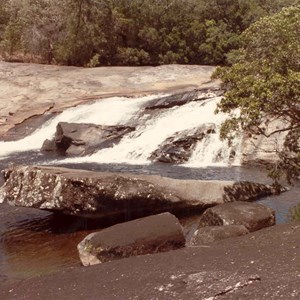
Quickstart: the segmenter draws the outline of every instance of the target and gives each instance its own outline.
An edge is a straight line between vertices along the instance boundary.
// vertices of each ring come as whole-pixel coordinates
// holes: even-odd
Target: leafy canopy
[[[83,66],[118,65],[154,65],[175,63],[206,64],[227,64],[227,54],[230,50],[238,48],[240,33],[261,17],[277,11],[300,0],[145,0],[0,0],[0,55],[7,60],[20,60]]]
[[[238,131],[243,130],[255,136],[262,134],[269,137],[279,131],[286,133],[284,145],[279,153],[280,161],[271,172],[272,177],[276,180],[285,172],[289,181],[293,178],[300,176],[300,6],[291,6],[272,16],[263,18],[252,25],[241,34],[241,48],[234,54],[235,62],[231,67],[222,67],[217,69],[214,76],[221,79],[226,90],[225,96],[219,105],[217,111],[229,113],[236,109],[240,109],[240,116],[228,119],[223,125],[221,133],[222,137],[231,139]],[[279,120],[282,125],[281,129],[270,132],[268,125],[275,120]]]

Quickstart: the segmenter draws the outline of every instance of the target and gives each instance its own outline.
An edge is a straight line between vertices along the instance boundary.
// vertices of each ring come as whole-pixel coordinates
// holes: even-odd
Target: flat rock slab
[[[222,300],[235,300],[240,299],[251,300],[300,299],[300,287],[299,283],[300,273],[300,222],[290,224],[276,225],[238,238],[222,240],[206,246],[182,248],[178,250],[150,255],[144,255],[115,261],[86,268],[78,266],[48,275],[38,276],[19,282],[7,282],[2,284],[0,290],[0,298],[8,300],[23,299],[41,299],[45,300],[60,299],[94,299],[113,300],[128,299],[199,300],[209,299]]]
[[[210,208],[206,210],[200,218],[199,227],[210,226],[235,225],[244,225],[248,230],[252,232],[270,226],[275,225],[275,212],[271,208],[255,203],[247,203],[238,201],[240,202],[227,203]]]
[[[243,225],[228,225],[226,226],[208,226],[201,228],[197,229],[192,238],[189,244],[189,246],[197,246],[211,243],[218,240],[228,239],[226,238],[241,236],[249,233],[249,230]]]
[[[101,231],[90,234],[82,241],[78,245],[79,254],[81,261],[84,266],[92,265],[137,255],[152,254],[160,252],[164,252],[181,248],[185,246],[185,239],[182,228],[177,218],[173,215],[169,213],[165,213],[157,215],[151,216],[112,226]]]
[[[143,216],[168,211],[183,212],[188,209],[203,209],[227,202],[240,200],[249,201],[272,194],[273,190],[270,186],[256,183],[246,182],[222,181],[181,180],[157,176],[119,173],[97,172],[56,167],[36,166],[17,166],[4,171],[5,183],[0,191],[0,202],[5,201],[12,205],[57,211],[67,214],[88,217],[107,217],[125,214],[130,217]]]
[[[9,63],[0,61],[0,88],[1,92],[0,99],[0,139],[11,129],[17,124],[21,123],[33,116],[38,115],[42,115],[47,112],[52,113],[59,112],[67,108],[75,106],[82,103],[86,103],[92,100],[114,96],[139,96],[152,93],[188,90],[196,88],[218,88],[221,81],[211,81],[210,77],[216,68],[211,66],[171,65],[152,67],[109,67],[89,68],[19,63]]]

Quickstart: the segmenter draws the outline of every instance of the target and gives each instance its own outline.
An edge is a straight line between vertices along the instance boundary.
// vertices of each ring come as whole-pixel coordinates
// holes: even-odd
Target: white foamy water
[[[153,99],[158,97],[157,95],[155,96],[150,96],[131,99],[123,97],[114,97],[100,100],[92,104],[83,105],[65,110],[65,111],[47,122],[33,133],[27,137],[18,141],[8,142],[0,142],[0,159],[4,158],[11,153],[27,151],[40,149],[45,139],[49,139],[52,138],[55,132],[57,124],[60,122],[85,123],[92,123],[102,125],[119,125],[126,124],[133,116],[137,114],[143,104]]]
[[[219,130],[217,130],[215,134],[210,134],[208,135],[196,145],[196,147],[192,155],[188,161],[184,166],[189,167],[195,167],[218,166],[223,166],[234,165],[236,166],[241,165],[241,139],[237,139],[233,141],[233,144],[229,147],[227,141],[221,141],[219,137]]]
[[[88,157],[72,158],[63,160],[64,163],[118,163],[141,164],[146,164],[150,163],[149,158],[152,152],[156,150],[167,138],[176,135],[176,132],[190,129],[201,126],[207,123],[215,123],[218,128],[227,117],[223,115],[214,113],[217,104],[221,98],[217,97],[215,98],[197,102],[191,102],[181,106],[165,110],[142,124],[133,132],[124,137],[118,144],[111,148],[104,149]],[[230,156],[231,150],[226,143],[219,140],[219,131],[214,134],[211,134],[197,145],[196,149],[190,160],[185,165],[190,166],[226,165],[230,163]]]
[[[29,136],[21,140],[13,142],[0,142],[0,159],[5,157],[12,153],[24,151],[36,150],[41,148],[44,140],[52,138],[56,130],[56,126],[60,122],[83,123],[92,123],[100,125],[126,125],[134,121],[138,123],[136,130],[124,136],[119,143],[110,148],[103,149],[90,156],[70,158],[49,162],[68,163],[116,163],[139,164],[148,164],[152,162],[148,159],[154,151],[160,148],[161,145],[167,138],[176,136],[177,132],[193,129],[208,124],[214,123],[217,128],[217,132],[213,134],[207,134],[197,145],[192,155],[189,160],[184,166],[192,167],[215,166],[225,166],[229,164],[239,164],[239,140],[235,141],[232,147],[228,147],[227,142],[220,141],[218,129],[227,117],[222,114],[215,114],[214,112],[221,97],[212,98],[202,101],[194,101],[181,106],[177,106],[169,109],[162,109],[158,112],[144,112],[144,106],[150,101],[156,98],[160,98],[164,95],[128,99],[124,97],[117,97],[100,100],[92,104],[80,106],[68,109],[53,119],[48,121],[44,125]],[[235,153],[234,159],[232,156],[233,150]]]

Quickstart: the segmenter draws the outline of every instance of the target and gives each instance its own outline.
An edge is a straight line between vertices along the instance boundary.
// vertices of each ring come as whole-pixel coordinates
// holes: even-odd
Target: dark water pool
[[[66,267],[80,264],[76,246],[87,234],[98,228],[104,228],[109,225],[99,222],[93,222],[37,210],[25,208],[17,208],[4,204],[0,204],[0,281],[14,281],[42,274],[50,273]],[[184,179],[188,178],[193,179],[238,180],[247,180],[265,183],[271,183],[263,171],[255,169],[237,167],[223,168],[201,168],[195,169],[159,164],[146,166],[117,164],[84,164],[76,165],[65,165],[66,167],[103,171],[132,172],[147,174],[157,174],[174,178]],[[293,216],[300,218],[300,183],[296,184],[290,191],[277,196],[267,197],[258,201],[276,210],[277,223],[289,222]],[[45,158],[38,153],[32,152],[12,156],[0,162],[0,169],[7,167],[10,163],[19,164],[32,164],[45,162]],[[192,222],[188,219],[181,220],[187,231],[190,227]],[[4,179],[0,178],[0,186]],[[48,159],[47,163],[52,163]]]

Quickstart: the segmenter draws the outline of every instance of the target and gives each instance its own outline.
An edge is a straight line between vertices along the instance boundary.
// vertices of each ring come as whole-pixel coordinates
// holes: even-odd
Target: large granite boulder
[[[275,212],[270,208],[257,203],[249,203],[239,201],[232,203],[227,203],[210,208],[206,210],[200,218],[199,227],[210,226],[235,225],[243,225],[251,232],[270,226],[275,225]]]
[[[212,134],[216,132],[216,128],[215,124],[206,124],[199,128],[195,128],[190,130],[185,130],[180,132],[176,132],[173,136],[168,138],[151,154],[150,159],[154,161],[179,164],[183,163],[189,160],[198,142],[205,138],[208,134]]]
[[[126,134],[134,130],[134,128],[126,126],[105,126],[92,124],[59,122],[57,126],[54,139],[45,141],[42,147],[41,151],[46,152],[50,152],[54,151],[60,154],[68,156],[81,156],[90,154],[103,148],[107,148],[113,146],[113,144],[118,143],[121,138]]]
[[[200,228],[198,228],[191,239],[190,243],[189,241],[189,246],[198,246],[211,243],[215,241],[222,240],[227,238],[241,236],[249,233],[249,230],[243,225],[227,225],[225,226],[208,226]]]
[[[173,215],[169,213],[165,213],[157,215],[151,216],[120,224],[115,225],[98,232],[90,234],[82,241],[78,245],[79,254],[81,261],[84,266],[93,265],[132,256],[147,254],[151,254],[160,252],[164,252],[181,248],[185,246],[185,239],[182,228],[177,218]]]
[[[189,210],[200,210],[223,203],[237,200],[250,201],[273,193],[273,189],[269,186],[261,184],[248,182],[218,181],[182,180],[150,175],[142,175],[121,173],[95,172],[82,170],[43,166],[17,166],[4,170],[5,183],[0,190],[0,202],[7,201],[10,205],[29,207],[61,212],[67,214],[88,217],[99,217],[124,215],[131,217],[153,214],[168,211],[179,212]]]

